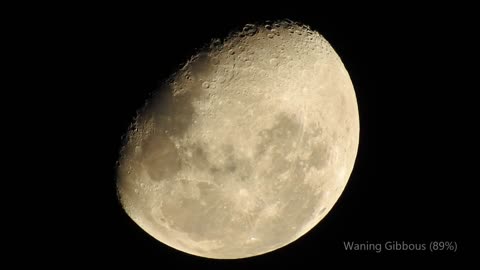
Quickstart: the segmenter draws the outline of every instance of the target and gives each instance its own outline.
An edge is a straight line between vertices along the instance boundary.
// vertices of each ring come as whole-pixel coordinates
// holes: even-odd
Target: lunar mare
[[[314,227],[332,208],[344,190],[353,168],[359,141],[359,117],[354,89],[349,76],[341,60],[327,41],[319,34],[306,26],[288,21],[280,21],[272,24],[247,25],[224,40],[215,40],[188,61],[147,103],[139,113],[127,134],[119,162],[117,186],[120,201],[128,215],[144,230],[158,240],[176,249],[203,257],[228,259],[250,257],[274,250],[293,242]]]

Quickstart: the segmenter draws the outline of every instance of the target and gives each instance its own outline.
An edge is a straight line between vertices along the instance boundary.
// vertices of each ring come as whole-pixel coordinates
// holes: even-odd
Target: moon
[[[127,214],[146,232],[164,244],[187,253],[208,258],[225,259],[245,258],[270,252],[291,243],[309,231],[327,215],[341,195],[353,169],[359,142],[359,117],[355,92],[348,73],[340,58],[325,38],[305,25],[290,21],[278,21],[270,23],[248,24],[222,40],[214,39],[189,60],[158,89],[139,112],[126,134],[118,165],[117,187],[119,200]]]

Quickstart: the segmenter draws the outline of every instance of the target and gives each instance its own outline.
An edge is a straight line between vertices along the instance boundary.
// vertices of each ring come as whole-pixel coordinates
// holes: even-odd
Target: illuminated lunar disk
[[[223,40],[215,40],[193,57],[159,89],[139,113],[127,134],[119,162],[117,186],[120,201],[128,215],[146,232],[163,243],[183,252],[209,258],[244,258],[269,252],[291,243],[312,229],[332,208],[344,189],[353,168],[359,142],[359,118],[354,88],[342,61],[327,41],[320,35],[306,26],[288,21],[279,21],[271,24],[248,25]]]

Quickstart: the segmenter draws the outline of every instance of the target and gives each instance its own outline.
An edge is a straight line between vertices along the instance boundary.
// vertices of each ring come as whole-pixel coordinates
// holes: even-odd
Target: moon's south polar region
[[[282,21],[271,24],[248,25],[221,41],[215,40],[193,57],[150,99],[139,113],[127,135],[119,163],[117,186],[120,200],[126,212],[139,226],[156,239],[176,249],[195,255],[212,258],[240,258],[258,255],[277,249],[294,241],[314,227],[331,209],[343,191],[353,168],[359,141],[359,119],[356,98],[350,78],[341,60],[327,41],[316,32],[303,25]]]

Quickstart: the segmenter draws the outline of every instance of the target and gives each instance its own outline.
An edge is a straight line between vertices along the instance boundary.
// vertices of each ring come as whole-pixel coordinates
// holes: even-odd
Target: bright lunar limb
[[[348,74],[341,60],[327,41],[320,35],[306,26],[288,21],[278,21],[271,24],[248,25],[221,41],[215,40],[192,58],[167,82],[139,113],[127,135],[119,160],[117,185],[119,198],[127,214],[144,230],[158,240],[176,249],[202,257],[234,259],[253,256],[272,251],[293,242],[314,227],[332,208],[344,189],[353,168],[359,141],[359,117],[354,89]]]

